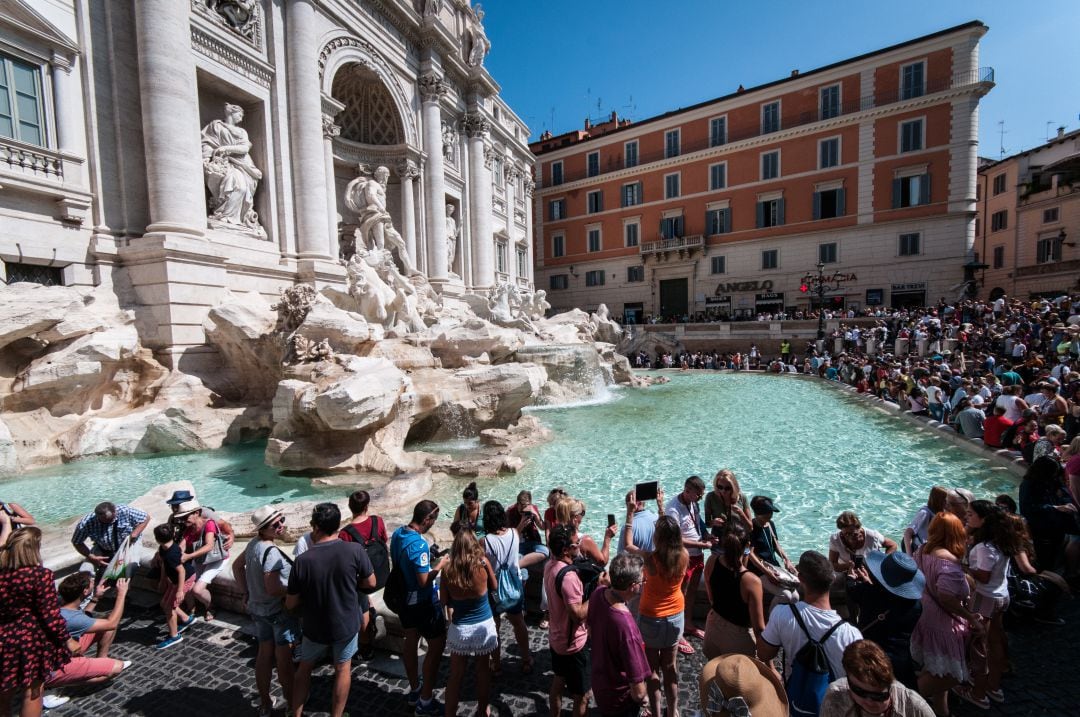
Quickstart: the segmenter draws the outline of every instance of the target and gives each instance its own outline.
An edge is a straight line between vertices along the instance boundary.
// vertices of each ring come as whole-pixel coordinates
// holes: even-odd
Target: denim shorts
[[[294,644],[300,641],[300,629],[299,620],[286,612],[282,611],[269,616],[252,615],[258,642],[266,642],[273,641],[276,646],[282,646]]]
[[[358,649],[358,636],[354,633],[349,639],[329,644],[318,643],[306,637],[303,638],[300,654],[300,658],[302,662],[314,663],[320,660],[329,652],[335,664],[349,662]]]
[[[664,649],[673,647],[677,645],[682,634],[684,625],[684,613],[680,612],[674,615],[656,618],[643,615],[638,615],[637,622],[645,647],[649,649]]]

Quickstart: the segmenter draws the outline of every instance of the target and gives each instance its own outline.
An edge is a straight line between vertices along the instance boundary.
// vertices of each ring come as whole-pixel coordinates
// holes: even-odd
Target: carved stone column
[[[298,253],[301,258],[330,258],[328,251],[330,232],[327,215],[327,200],[326,171],[314,159],[325,154],[322,126],[316,11],[314,0],[293,0],[286,4],[287,14],[285,32],[287,56],[287,92]]]
[[[465,116],[463,124],[468,140],[469,167],[468,172],[470,207],[470,234],[473,259],[473,288],[486,288],[494,284],[494,251],[492,221],[491,167],[486,164],[485,143],[491,125],[481,113],[471,113]]]
[[[442,123],[440,101],[448,88],[440,75],[429,73],[419,77],[419,87],[422,100],[423,146],[427,156],[424,169],[425,189],[427,251],[428,261],[428,278],[436,282],[445,282],[448,276],[446,237],[445,187],[442,141]]]
[[[408,159],[404,159],[397,162],[396,169],[401,181],[402,234],[408,254],[414,265],[419,266],[416,247],[416,220],[414,198],[414,180],[419,177],[420,171],[416,163]]]
[[[146,233],[171,233],[202,237],[206,227],[206,207],[200,143],[196,77],[190,41],[189,4],[172,0],[142,0],[134,4],[140,93],[150,222]]]
[[[341,127],[335,124],[331,116],[323,113],[322,120],[322,129],[324,141],[324,162],[326,169],[326,181],[327,215],[331,238],[329,246],[330,256],[337,256],[339,252],[339,231],[336,220],[338,210],[337,203],[335,173],[334,169],[333,138],[340,135]]]
[[[526,229],[526,261],[527,277],[530,284],[536,289],[535,283],[533,217],[533,197],[535,186],[535,182],[532,177],[532,169],[527,166],[521,178],[525,195]]]
[[[68,58],[58,55],[54,55],[51,63],[58,146],[61,153],[73,155],[85,161],[87,154],[84,131],[80,129],[80,123],[83,115],[81,97],[81,89],[76,66]],[[65,180],[75,179],[79,186],[85,186],[84,172],[80,171],[71,178],[65,173]]]

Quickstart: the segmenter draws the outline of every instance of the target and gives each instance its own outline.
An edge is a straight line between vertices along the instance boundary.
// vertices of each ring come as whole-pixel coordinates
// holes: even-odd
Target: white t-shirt
[[[830,536],[829,550],[838,552],[839,562],[852,563],[855,556],[865,557],[868,553],[875,550],[884,552],[885,548],[884,537],[879,531],[863,528],[865,535],[864,545],[853,553],[841,540],[840,531],[835,532]]]
[[[912,548],[913,550],[927,541],[929,524],[934,516],[933,512],[926,504],[917,511],[908,526],[913,531]]]
[[[991,543],[983,542],[974,546],[968,555],[969,568],[991,572],[989,581],[985,583],[975,580],[976,592],[982,595],[997,598],[1009,598],[1007,583],[1007,572],[1010,559]]]
[[[796,621],[789,604],[778,604],[773,608],[762,636],[763,640],[772,645],[782,647],[785,655],[785,681],[790,674],[790,668],[794,657],[807,641],[807,637]],[[826,654],[835,677],[839,678],[847,676],[842,664],[843,650],[853,642],[862,639],[862,633],[850,623],[844,622],[829,638],[824,644]],[[819,639],[836,623],[842,620],[836,611],[830,610],[823,610],[799,601],[796,606],[804,623],[813,638]]]
[[[679,523],[683,538],[687,540],[700,541],[701,537],[699,527],[700,509],[696,503],[689,506],[685,505],[680,498],[681,493],[668,501],[665,510],[665,514],[675,519]],[[703,555],[702,549],[695,547],[687,547],[688,553],[692,556]]]

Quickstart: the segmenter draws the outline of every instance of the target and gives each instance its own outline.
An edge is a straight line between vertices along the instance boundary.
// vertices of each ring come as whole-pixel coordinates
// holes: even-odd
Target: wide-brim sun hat
[[[174,514],[179,517],[188,515],[196,511],[201,510],[202,506],[197,499],[191,497],[191,499],[183,502],[178,505],[178,508]]]
[[[905,553],[897,551],[887,555],[880,551],[871,551],[864,557],[867,567],[876,580],[889,592],[902,598],[911,599],[920,599],[925,587],[925,577],[918,568],[913,558]]]
[[[255,510],[252,515],[251,520],[257,531],[261,531],[270,523],[283,515],[280,510],[272,506],[268,505]]]
[[[187,490],[176,490],[172,495],[165,503],[169,505],[178,505],[195,499],[194,494]]]
[[[734,713],[727,707],[732,701],[745,703],[753,717],[788,717],[788,702],[784,686],[778,674],[762,661],[740,654],[728,654],[712,659],[703,667],[699,680],[699,692],[703,713],[708,717],[727,717]]]

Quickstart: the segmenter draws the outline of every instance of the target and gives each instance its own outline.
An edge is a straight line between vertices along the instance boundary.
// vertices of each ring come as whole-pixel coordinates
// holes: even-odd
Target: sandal
[[[988,691],[986,696],[994,702],[1001,703],[1005,702],[1005,696],[1003,690],[999,688],[999,689]]]
[[[981,700],[974,697],[971,688],[966,686],[956,686],[951,689],[952,693],[981,710],[990,710],[990,702],[988,698],[984,696]]]
[[[693,627],[689,629],[684,631],[684,637],[691,637],[703,640],[705,639],[705,633],[701,628]]]
[[[677,645],[679,652],[686,655],[693,655],[695,651],[694,647],[684,638],[680,638],[680,639]]]

